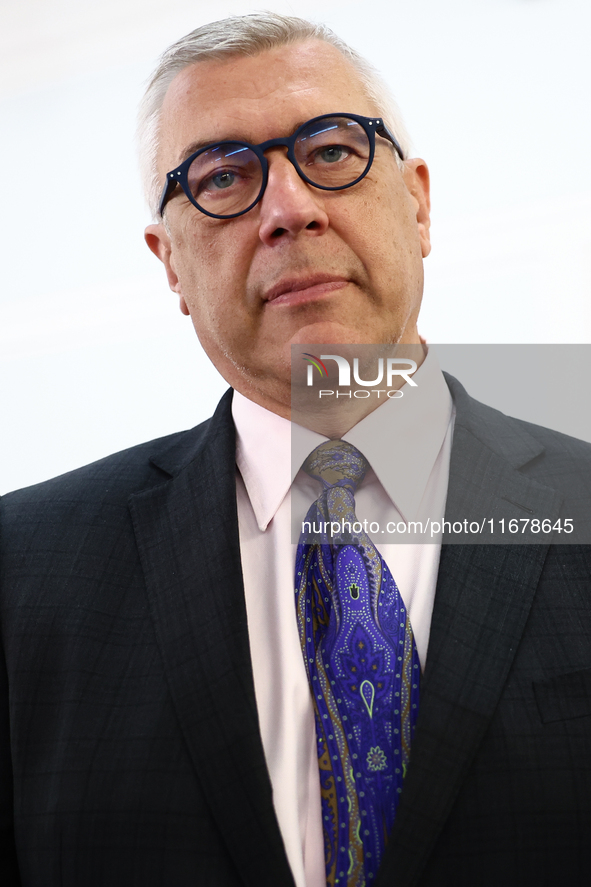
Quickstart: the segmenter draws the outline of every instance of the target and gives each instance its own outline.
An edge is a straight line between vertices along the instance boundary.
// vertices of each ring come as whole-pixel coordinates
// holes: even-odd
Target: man
[[[390,120],[370,69],[329,33],[298,20],[265,14],[206,26],[168,50],[148,90],[142,118],[155,220],[145,234],[210,358],[234,389],[205,426],[131,450],[3,500],[2,546],[3,668],[2,786],[3,883],[28,885],[293,885],[315,887],[328,883],[395,885],[481,885],[586,882],[591,874],[588,831],[591,821],[589,596],[591,556],[586,546],[424,546],[391,555],[392,571],[410,613],[421,669],[420,710],[393,827],[374,871],[366,844],[362,868],[329,866],[330,840],[324,840],[313,707],[293,609],[294,553],[285,502],[292,477],[272,462],[275,448],[289,450],[292,345],[402,345],[420,348],[417,320],[422,292],[422,260],[429,252],[429,180],[424,162],[407,159],[398,122]],[[453,399],[429,356],[416,372],[432,395],[433,441],[422,480],[414,476],[401,495],[389,488],[377,455],[354,498],[359,512],[374,498],[385,515],[402,514],[417,488],[449,514],[486,507],[506,521],[528,514],[562,519],[588,497],[589,446],[502,416],[474,402],[450,379]],[[371,441],[377,415],[360,399],[353,416],[330,410],[321,430],[305,432],[315,444],[330,438]],[[339,130],[339,138],[308,151],[319,118]],[[318,488],[300,473],[293,495],[312,504]],[[392,463],[407,444],[403,434],[391,444]],[[424,445],[407,419],[413,447]],[[375,744],[373,769],[383,766]]]

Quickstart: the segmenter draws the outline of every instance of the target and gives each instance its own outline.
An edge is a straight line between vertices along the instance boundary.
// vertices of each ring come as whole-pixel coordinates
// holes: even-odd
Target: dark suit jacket
[[[235,441],[228,393],[212,419],[194,430],[129,450],[39,486],[8,495],[2,500],[2,628],[0,758],[3,887],[294,887],[275,815],[257,719],[241,573],[235,493]],[[591,547],[548,544],[443,546],[418,725],[399,810],[377,883],[379,887],[495,887],[506,885],[591,884]],[[506,417],[471,400],[457,383],[450,381],[457,411],[447,511],[493,509],[495,516],[581,517],[590,486],[591,446]]]

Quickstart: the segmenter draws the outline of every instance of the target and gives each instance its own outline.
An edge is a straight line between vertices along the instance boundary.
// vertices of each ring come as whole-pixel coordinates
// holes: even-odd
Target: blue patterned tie
[[[313,533],[314,543],[304,541],[310,533],[302,534],[296,556],[296,605],[300,639],[314,702],[323,817],[327,886],[368,887],[374,881],[394,818],[408,762],[418,708],[420,666],[408,614],[389,569],[356,517],[354,493],[369,465],[357,448],[343,441],[328,441],[311,452],[302,469],[323,484],[324,490],[310,508],[304,526]],[[331,535],[330,522],[337,522],[344,531]]]

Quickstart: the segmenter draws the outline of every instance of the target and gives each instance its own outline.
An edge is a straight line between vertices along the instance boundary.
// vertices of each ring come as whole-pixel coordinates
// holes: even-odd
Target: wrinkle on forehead
[[[308,78],[321,73],[326,74],[326,62],[343,69],[343,73],[355,79],[358,75],[353,67],[336,48],[322,41],[314,40],[276,47],[253,56],[235,56],[217,60],[213,59],[195,63],[182,70],[172,82],[167,96],[175,91],[175,87],[181,91],[187,91],[197,84],[203,89],[223,89],[227,98],[234,97],[242,101],[256,100],[281,94],[289,81],[295,82],[301,77],[301,89],[306,90]],[[261,67],[262,56],[265,62]]]

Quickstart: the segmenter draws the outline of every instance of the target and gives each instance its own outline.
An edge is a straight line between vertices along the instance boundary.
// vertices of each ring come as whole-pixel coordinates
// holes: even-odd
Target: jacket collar
[[[420,707],[409,767],[395,823],[375,887],[396,883],[397,887],[410,887],[417,884],[490,723],[510,669],[528,617],[547,552],[548,545],[490,544],[443,544],[425,673],[422,681]],[[545,517],[558,516],[561,501],[554,491],[531,480],[518,471],[543,452],[543,447],[517,422],[471,399],[455,378],[447,377],[456,409],[446,519],[461,519],[469,508],[474,515],[514,518],[526,515],[522,509],[532,507]]]
[[[132,495],[129,503],[146,585],[149,606],[176,714],[195,768],[195,776],[204,791],[213,816],[245,885],[256,887],[294,886],[273,807],[272,794],[258,724],[240,560],[235,481],[235,437],[231,414],[231,392],[225,394],[212,420],[154,455],[151,462],[170,478],[153,488]]]

